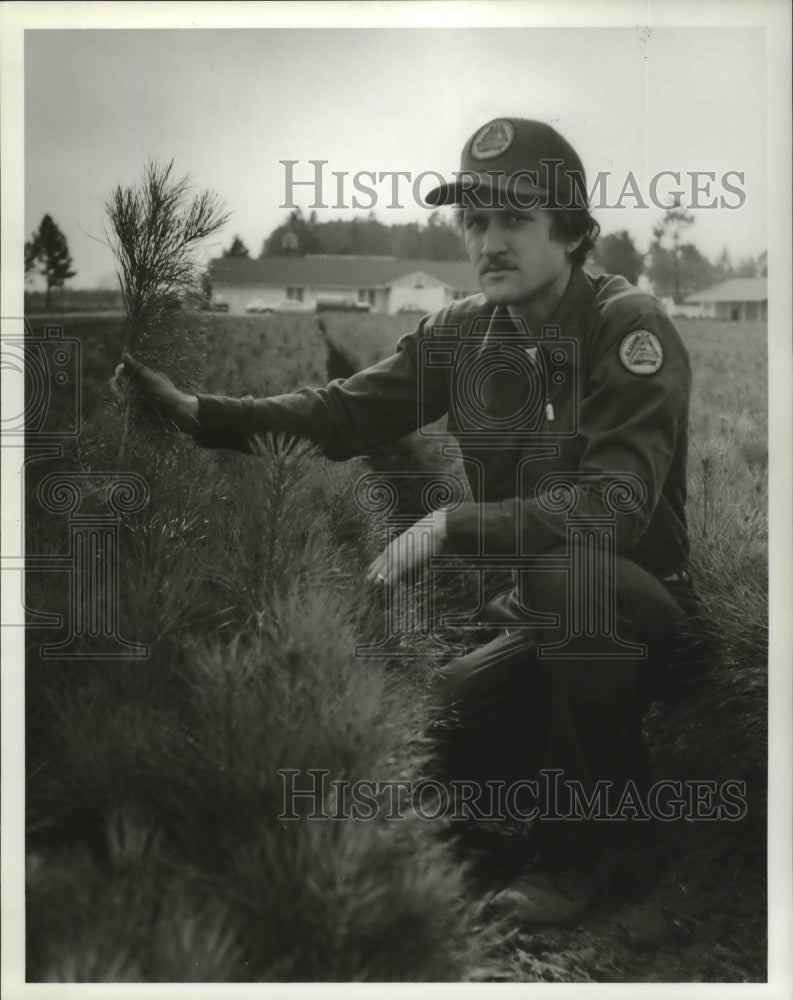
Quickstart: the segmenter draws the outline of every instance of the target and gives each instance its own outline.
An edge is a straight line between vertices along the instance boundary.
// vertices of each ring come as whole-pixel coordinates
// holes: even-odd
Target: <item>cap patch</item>
[[[656,373],[662,366],[664,357],[662,344],[656,335],[646,330],[640,330],[627,334],[620,343],[619,354],[620,360],[625,368],[634,374],[649,375]]]
[[[471,142],[471,155],[477,159],[484,160],[490,159],[498,156],[505,152],[511,145],[515,136],[515,129],[511,122],[506,120],[496,120],[482,127]]]

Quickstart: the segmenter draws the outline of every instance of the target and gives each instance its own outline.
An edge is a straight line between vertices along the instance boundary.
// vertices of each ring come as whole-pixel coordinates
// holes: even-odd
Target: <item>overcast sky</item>
[[[739,199],[721,184],[726,171],[740,171],[745,202],[738,208],[700,209],[689,238],[711,259],[726,245],[735,259],[765,250],[766,94],[764,36],[761,28],[551,28],[466,29],[28,30],[25,34],[25,230],[28,235],[49,212],[66,234],[78,273],[72,285],[87,287],[112,280],[114,262],[108,250],[90,237],[103,238],[102,200],[115,184],[136,181],[146,159],[174,160],[177,172],[191,174],[197,187],[217,190],[234,214],[209,255],[216,255],[237,232],[256,255],[265,237],[286,216],[284,159],[297,160],[296,179],[311,177],[310,160],[327,160],[329,171],[456,171],[463,142],[479,125],[501,114],[551,121],[579,150],[589,176],[609,171],[608,203],[614,204],[630,171],[647,201],[650,178],[659,171],[711,171],[717,176],[708,200],[723,194],[732,205]],[[627,228],[644,251],[661,208],[636,208],[634,198],[624,197],[623,208],[595,212],[605,232]],[[416,204],[407,185],[401,210],[389,209],[390,183],[377,186],[376,216],[387,223],[426,219],[428,210]],[[319,210],[320,219],[354,215],[354,211]],[[312,195],[303,187],[295,200],[307,209]],[[666,178],[657,189],[662,197],[675,186]]]

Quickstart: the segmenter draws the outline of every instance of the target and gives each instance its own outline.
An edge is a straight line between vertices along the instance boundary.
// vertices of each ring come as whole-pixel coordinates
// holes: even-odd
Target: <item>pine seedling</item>
[[[177,179],[173,172],[173,160],[164,165],[150,160],[144,168],[142,181],[130,187],[117,186],[107,198],[104,205],[109,225],[108,239],[116,260],[124,313],[124,341],[126,350],[133,354],[145,343],[154,346],[160,359],[173,361],[174,335],[182,324],[177,317],[182,304],[198,298],[201,288],[201,269],[198,251],[207,239],[224,226],[230,216],[216,193],[205,191],[192,196],[189,174]],[[130,400],[124,401],[124,416],[119,461],[123,460],[128,435]]]

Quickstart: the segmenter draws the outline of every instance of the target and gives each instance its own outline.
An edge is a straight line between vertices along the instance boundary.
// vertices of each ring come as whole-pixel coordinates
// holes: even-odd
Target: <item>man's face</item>
[[[570,267],[567,251],[576,245],[559,242],[550,236],[552,214],[544,209],[464,209],[463,218],[466,248],[472,264],[476,267],[481,289],[489,302],[504,306],[529,304],[553,291],[557,285],[563,290],[569,277]]]

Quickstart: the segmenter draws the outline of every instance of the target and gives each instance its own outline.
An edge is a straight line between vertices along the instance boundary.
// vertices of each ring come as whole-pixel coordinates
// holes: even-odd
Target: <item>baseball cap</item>
[[[586,206],[586,179],[582,162],[570,143],[548,124],[539,121],[515,118],[497,118],[480,127],[468,140],[462,151],[460,170],[454,181],[448,182],[429,192],[425,199],[428,206],[463,205],[479,208],[570,208]]]

